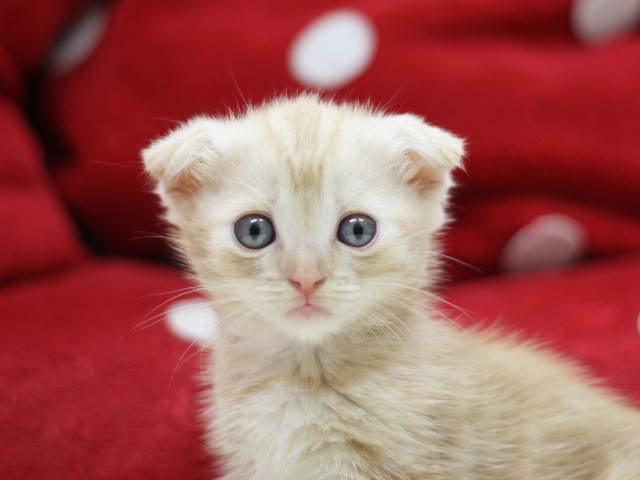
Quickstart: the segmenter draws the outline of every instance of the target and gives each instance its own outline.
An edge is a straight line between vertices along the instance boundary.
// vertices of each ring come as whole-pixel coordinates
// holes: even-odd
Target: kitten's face
[[[276,103],[236,120],[197,119],[149,148],[144,154],[148,169],[160,180],[159,191],[168,208],[168,220],[178,227],[178,242],[200,280],[219,304],[220,317],[228,316],[229,328],[251,328],[258,323],[288,336],[316,342],[351,325],[379,323],[416,289],[428,284],[433,248],[432,235],[444,223],[443,203],[449,183],[448,171],[461,157],[462,142],[409,116],[384,116],[348,107],[319,103],[314,97]]]

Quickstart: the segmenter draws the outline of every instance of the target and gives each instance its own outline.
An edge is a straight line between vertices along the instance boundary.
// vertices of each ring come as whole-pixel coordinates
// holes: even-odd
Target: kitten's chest
[[[244,383],[233,385],[218,381],[215,392],[217,411],[215,422],[215,435],[226,454],[232,457],[249,452],[256,472],[263,472],[255,478],[311,478],[302,473],[309,469],[315,469],[322,458],[339,456],[347,443],[359,444],[374,436],[372,430],[373,423],[365,408],[348,395],[334,389],[320,378],[301,375],[249,380],[246,376]]]
[[[437,421],[430,421],[429,417],[441,418],[443,405],[451,405],[450,401],[437,402],[433,396],[418,384],[409,389],[407,383],[416,373],[404,366],[387,366],[386,370],[360,367],[353,363],[334,370],[318,368],[329,361],[319,362],[312,358],[308,361],[278,362],[269,365],[254,359],[253,367],[227,358],[214,373],[216,380],[213,402],[216,407],[213,438],[217,447],[235,464],[249,464],[252,472],[247,478],[272,478],[287,479],[315,478],[313,472],[328,465],[358,465],[351,478],[361,478],[362,472],[370,472],[362,478],[395,478],[391,473],[405,471],[408,465],[424,469],[423,460],[429,457],[431,464],[444,455],[438,448],[442,441]],[[431,415],[424,415],[424,399],[429,399]],[[423,478],[412,470],[409,478]]]
[[[239,370],[218,373],[215,391],[216,402],[220,411],[219,424],[221,428],[236,428],[258,440],[263,436],[270,439],[276,437],[296,443],[317,442],[319,435],[330,434],[332,430],[358,427],[359,422],[366,417],[366,408],[356,399],[359,395],[357,387],[342,392],[326,380],[321,369],[315,365],[297,362],[286,368],[269,375]],[[239,421],[242,417],[246,422]]]

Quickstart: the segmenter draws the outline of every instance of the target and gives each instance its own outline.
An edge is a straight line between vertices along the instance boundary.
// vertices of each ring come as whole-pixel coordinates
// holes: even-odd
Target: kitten
[[[220,334],[214,342],[208,441],[228,464],[227,480],[410,479],[640,479],[640,414],[583,379],[579,371],[546,353],[483,333],[463,332],[442,320],[430,304],[437,262],[435,235],[446,221],[445,206],[453,169],[462,165],[463,141],[410,115],[388,115],[362,106],[339,105],[310,95],[276,101],[224,120],[199,116],[143,151],[146,168],[156,181],[178,244],[201,285],[209,292],[220,318]]]

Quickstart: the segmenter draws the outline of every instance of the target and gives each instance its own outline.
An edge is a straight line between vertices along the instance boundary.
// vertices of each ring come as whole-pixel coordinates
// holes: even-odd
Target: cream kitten
[[[530,347],[455,328],[429,306],[437,257],[434,236],[446,221],[444,207],[451,182],[450,171],[461,164],[463,141],[410,115],[387,115],[364,107],[324,102],[311,95],[280,100],[228,119],[197,117],[143,151],[148,172],[158,181],[158,191],[167,208],[167,218],[175,227],[176,243],[189,262],[199,282],[209,291],[220,319],[220,333],[214,344],[209,441],[228,463],[228,480],[410,479],[640,479],[640,414],[618,402],[611,394],[587,384],[576,369]]]

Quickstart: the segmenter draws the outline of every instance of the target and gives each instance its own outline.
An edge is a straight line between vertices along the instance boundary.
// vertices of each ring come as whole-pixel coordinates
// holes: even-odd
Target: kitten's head
[[[324,102],[312,95],[289,100],[280,100],[252,110],[242,116],[223,119],[196,117],[142,152],[148,172],[158,181],[158,192],[167,208],[167,220],[176,227],[176,241],[198,278],[216,300],[222,317],[229,316],[229,328],[251,328],[256,325],[313,343],[354,325],[380,322],[402,306],[415,309],[407,300],[416,297],[411,293],[431,283],[434,264],[434,235],[445,223],[444,203],[451,183],[450,170],[460,164],[464,142],[412,115],[387,115],[362,107]]]

